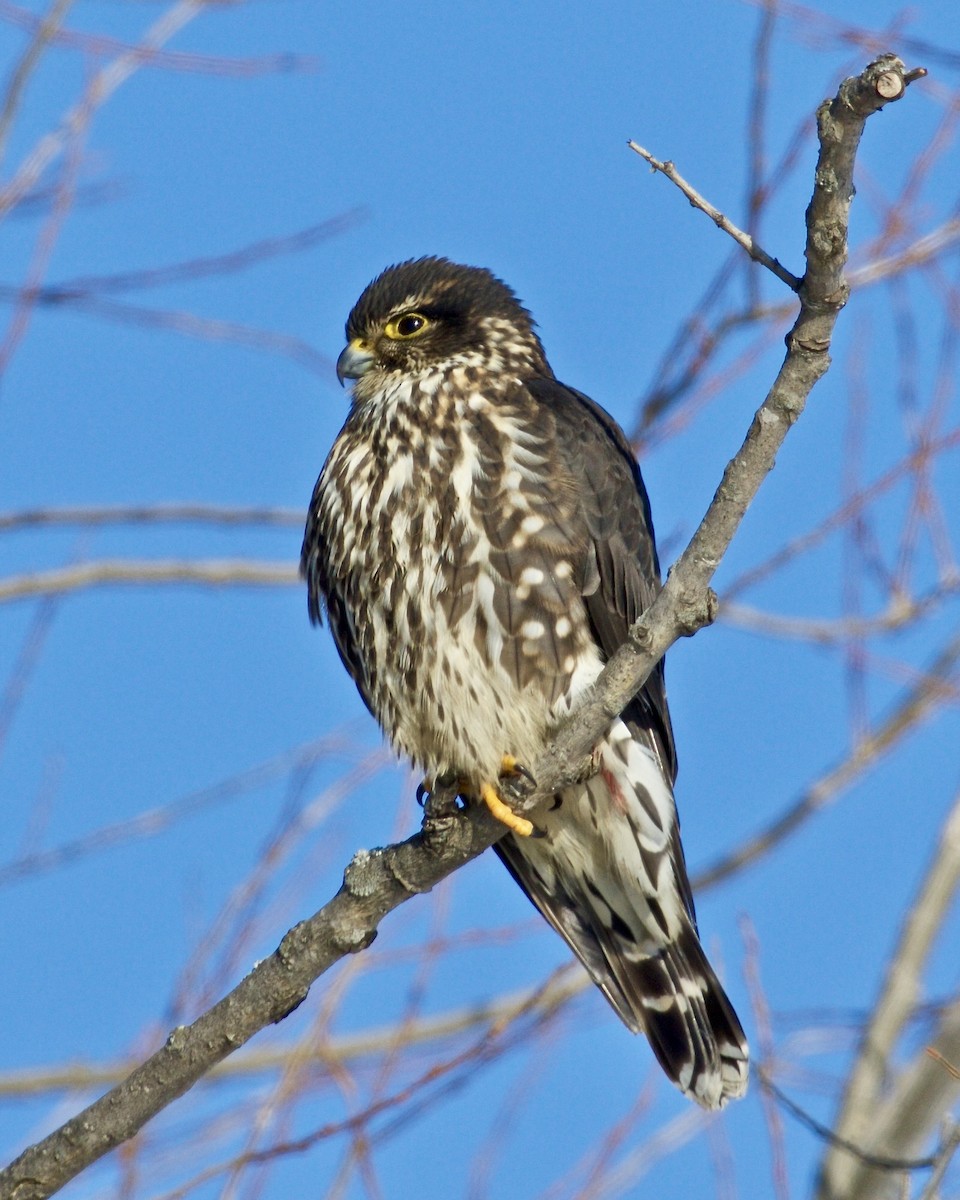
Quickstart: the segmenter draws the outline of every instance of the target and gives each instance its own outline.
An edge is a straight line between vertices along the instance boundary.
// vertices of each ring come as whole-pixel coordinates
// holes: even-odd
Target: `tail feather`
[[[728,998],[705,956],[692,929],[659,956],[635,964],[636,993],[633,998],[642,1012],[643,1029],[662,1068],[679,1088],[706,1108],[717,1108],[746,1091],[748,1054],[745,1036]]]
[[[654,755],[623,722],[616,722],[602,750],[599,773],[590,780],[560,793],[559,804],[540,821],[545,836],[533,839],[506,838],[497,845],[498,854],[538,909],[573,949],[626,1025],[634,1032],[644,1032],[666,1075],[686,1094],[706,1108],[715,1109],[746,1092],[749,1049],[740,1023],[699,942],[671,792]]]

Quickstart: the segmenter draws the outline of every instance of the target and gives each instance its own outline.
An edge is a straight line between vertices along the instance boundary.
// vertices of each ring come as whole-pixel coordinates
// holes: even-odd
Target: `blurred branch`
[[[799,290],[800,312],[787,341],[787,353],[775,383],[754,418],[743,445],[727,465],[722,482],[696,534],[675,565],[656,599],[630,632],[629,640],[611,659],[572,717],[562,726],[533,767],[540,786],[525,806],[528,811],[583,775],[594,745],[673,642],[710,622],[717,601],[708,584],[812,388],[828,368],[831,334],[848,292],[843,278],[855,156],[867,117],[904,93],[919,72],[908,72],[892,54],[870,64],[860,76],[845,80],[833,101],[825,101],[818,111],[820,156],[807,218],[806,273]],[[231,993],[191,1025],[174,1029],[164,1046],[117,1087],[19,1157],[0,1174],[0,1200],[42,1200],[106,1152],[133,1136],[147,1121],[266,1025],[283,1019],[304,1000],[312,983],[340,958],[369,946],[385,913],[434,885],[504,836],[506,829],[481,806],[460,810],[452,793],[439,793],[428,800],[422,830],[408,841],[380,850],[359,852],[346,870],[342,889],[325,907],[286,935],[275,953],[255,967]]]
[[[747,170],[746,192],[747,232],[751,239],[759,239],[760,222],[763,215],[767,191],[765,185],[766,163],[766,135],[768,100],[770,87],[770,54],[777,17],[778,0],[764,0],[753,51],[753,69],[747,133],[747,142],[750,148]],[[756,308],[760,302],[760,280],[756,272],[748,271],[746,275],[748,308]]]
[[[142,46],[135,46],[105,35],[59,28],[50,39],[56,44],[80,50],[87,54],[100,57],[122,54],[139,54],[143,59],[143,66],[159,69],[234,77],[249,77],[269,73],[319,70],[320,61],[317,57],[286,52],[254,58],[233,58],[184,52],[161,51],[155,48],[146,52]],[[7,0],[0,0],[0,18],[10,24],[35,33],[41,27],[41,19],[31,12]]]
[[[160,267],[103,275],[83,276],[40,287],[38,276],[24,285],[0,284],[0,301],[10,299],[22,307],[60,307],[119,322],[172,330],[178,333],[207,340],[230,341],[286,357],[317,374],[333,379],[334,363],[301,338],[232,321],[204,317],[189,311],[149,308],[109,298],[109,294],[163,287],[237,272],[286,254],[298,253],[349,230],[364,218],[366,209],[355,208],[287,235],[262,239],[223,254],[190,259]]]
[[[760,969],[760,943],[754,923],[746,913],[740,915],[739,924],[745,952],[744,965],[744,976],[751,1004],[757,1036],[757,1045],[752,1051],[754,1058],[754,1070],[761,1083],[760,1101],[766,1125],[770,1152],[772,1184],[776,1200],[789,1200],[789,1185],[786,1150],[783,1123],[773,1095],[763,1084],[774,1062],[774,1044],[772,1019],[768,999],[763,986]]]
[[[53,597],[46,597],[36,606],[19,651],[12,665],[7,682],[0,694],[0,756],[2,754],[11,724],[22,702],[29,682],[35,670],[58,610],[58,600]]]
[[[120,178],[105,178],[88,183],[78,182],[74,187],[72,208],[74,212],[82,208],[91,208],[110,203],[120,198],[126,192],[125,184]],[[22,220],[34,220],[38,215],[42,215],[48,210],[58,191],[58,186],[55,182],[51,185],[39,186],[27,193],[18,201],[15,209],[6,214],[5,221]],[[17,289],[9,286],[8,296],[12,295]]]
[[[802,796],[764,829],[732,852],[700,871],[692,881],[696,888],[708,887],[734,873],[746,864],[767,853],[858,778],[908,732],[937,708],[947,688],[947,681],[960,659],[960,630],[939,653],[922,678],[875,728],[858,741],[849,755],[805,791]]]
[[[143,811],[128,819],[100,827],[50,848],[35,850],[0,865],[0,888],[81,860],[90,855],[143,838],[153,836],[182,820],[214,806],[232,801],[294,771],[308,767],[344,750],[346,740],[342,727],[330,734],[285,751],[206,787],[190,792],[167,803]]]
[[[405,1022],[399,1038],[403,1048],[433,1043],[492,1024],[507,1025],[517,1016],[533,1012],[549,1014],[561,1009],[591,984],[581,967],[571,962],[560,976],[531,988],[519,990],[487,1003],[473,1005]],[[330,1066],[370,1058],[398,1045],[398,1028],[394,1024],[330,1038],[310,1046],[271,1046],[247,1050],[217,1064],[206,1075],[210,1081],[260,1074],[270,1074],[286,1069],[294,1058],[302,1065]],[[66,1065],[0,1072],[0,1096],[24,1096],[59,1092],[74,1092],[114,1085],[124,1080],[138,1064],[129,1061],[96,1065],[73,1062]]]
[[[693,389],[707,367],[734,333],[756,325],[775,326],[789,318],[795,307],[794,301],[751,305],[714,313],[732,277],[737,256],[733,255],[721,267],[680,328],[653,371],[654,384],[640,402],[640,416],[633,430],[633,441],[647,441],[649,429]],[[960,241],[960,218],[950,218],[934,230],[918,238],[896,253],[873,257],[846,272],[846,281],[852,293],[935,262]]]
[[[885,610],[875,616],[855,616],[823,619],[781,616],[735,602],[722,602],[718,614],[726,623],[758,635],[801,640],[824,645],[898,632],[926,616],[960,591],[960,577],[944,580],[922,595],[914,597],[894,593],[890,598]]]
[[[937,228],[916,239],[902,250],[883,257],[875,258],[852,270],[849,275],[848,280],[852,289],[867,287],[929,262],[955,246],[960,239],[960,218],[954,217],[944,222]]]
[[[65,304],[91,296],[172,285],[208,277],[230,274],[288,254],[296,254],[351,230],[367,217],[367,209],[356,207],[288,234],[261,239],[222,254],[200,257],[162,266],[103,275],[78,276],[37,290],[36,303],[46,305]],[[17,289],[8,286],[0,289],[0,298]]]
[[[164,503],[152,505],[76,506],[28,509],[16,511],[0,512],[0,532],[37,527],[64,526],[96,526],[126,524],[180,523],[204,523],[218,525],[269,525],[301,527],[304,519],[302,510],[268,506],[233,506],[196,503]]]
[[[94,112],[167,41],[205,8],[204,0],[178,0],[149,29],[138,46],[125,50],[93,76],[80,100],[67,113],[56,130],[43,136],[25,158],[14,176],[0,192],[0,217],[17,204],[22,197],[33,189],[51,163],[62,154],[63,150],[89,123]]]
[[[332,381],[335,375],[334,363],[302,339],[295,336],[222,319],[204,317],[188,311],[155,309],[95,296],[73,298],[64,305],[70,311],[80,312],[123,323],[170,330],[180,334],[204,340],[233,342],[287,358],[317,375]]]
[[[819,544],[831,533],[843,527],[905,475],[918,471],[929,461],[944,452],[960,446],[960,429],[954,429],[939,438],[928,441],[906,456],[873,482],[850,497],[814,529],[791,540],[754,568],[750,568],[729,584],[722,594],[721,601],[722,607],[733,597],[740,594],[803,553]],[[4,527],[0,515],[0,530]]]
[[[506,1021],[493,1021],[481,1030],[466,1047],[431,1065],[417,1077],[370,1100],[362,1109],[340,1120],[326,1122],[295,1139],[274,1141],[264,1149],[248,1149],[203,1169],[173,1193],[167,1193],[166,1200],[181,1197],[217,1176],[230,1173],[235,1177],[239,1168],[305,1152],[321,1142],[340,1135],[353,1134],[362,1142],[381,1142],[402,1128],[412,1119],[464,1084],[483,1065],[511,1050],[525,1046],[547,1030],[555,1013],[537,1008],[537,994],[533,993],[529,1005]],[[394,1110],[400,1110],[374,1133],[368,1134],[366,1129],[374,1119],[387,1116]],[[539,991],[547,990],[553,980],[548,980]]]
[[[937,851],[911,905],[889,964],[881,992],[861,1041],[857,1057],[847,1083],[835,1129],[840,1138],[888,1153],[893,1153],[878,1132],[883,1123],[878,1116],[884,1105],[883,1087],[889,1075],[892,1050],[921,995],[921,971],[960,881],[960,799],[958,795],[944,825]],[[838,1147],[828,1149],[821,1168],[820,1198],[874,1196],[879,1186],[877,1178]],[[944,1107],[930,1106],[903,1108],[898,1103],[897,1112],[901,1120],[905,1112],[911,1112],[911,1145],[931,1127],[939,1121]],[[921,1055],[918,1074],[949,1077]],[[945,1023],[956,1022],[956,1005]],[[903,1145],[903,1134],[898,1127],[899,1145]]]
[[[89,131],[89,119],[80,119],[68,133],[64,151],[65,162],[55,183],[53,201],[37,235],[23,285],[16,294],[8,328],[0,346],[0,377],[4,374],[9,363],[27,331],[34,311],[33,295],[40,285],[64,225],[73,207],[74,192],[80,169],[84,139]]]
[[[885,1156],[908,1158],[919,1151],[929,1139],[932,1126],[940,1123],[942,1116],[960,1096],[960,1077],[943,1064],[960,1061],[960,1001],[956,1001],[942,1016],[932,1043],[916,1056],[912,1065],[902,1073],[884,1103],[874,1110],[874,1122],[869,1130],[870,1144],[884,1148]],[[818,1200],[895,1200],[900,1194],[897,1178],[881,1175],[861,1158],[853,1159],[852,1170],[844,1169],[842,1174],[847,1183],[843,1192],[831,1190],[832,1182],[821,1176],[817,1194]],[[935,1154],[930,1165],[939,1164],[945,1155],[952,1156],[959,1145],[955,1128]]]
[[[11,75],[0,111],[0,163],[3,158],[10,129],[27,82],[40,60],[44,51],[55,37],[74,0],[55,0],[46,16],[42,18],[34,18],[33,37]]]
[[[882,49],[875,33],[866,28],[849,23],[828,13],[788,0],[780,0],[780,10],[782,14],[793,19],[800,30],[808,36],[814,28],[829,31],[831,37],[866,53],[875,53]],[[952,69],[960,69],[960,54],[946,49],[942,43],[933,43],[901,33],[897,37],[898,44],[911,53]],[[760,3],[764,0],[752,0],[753,3]]]
[[[897,1158],[892,1156],[872,1154],[853,1143],[841,1138],[827,1126],[818,1121],[790,1098],[762,1069],[757,1068],[761,1087],[772,1095],[780,1105],[804,1126],[830,1146],[841,1150],[858,1161],[882,1172],[910,1172],[933,1168],[937,1165],[937,1156],[933,1155],[918,1159]]]
[[[299,578],[296,566],[288,563],[257,562],[245,560],[163,560],[149,561],[127,560],[105,560],[9,577],[0,581],[0,604],[33,596],[48,596],[108,585],[129,584],[149,586],[195,584],[221,586],[287,586],[297,583]]]

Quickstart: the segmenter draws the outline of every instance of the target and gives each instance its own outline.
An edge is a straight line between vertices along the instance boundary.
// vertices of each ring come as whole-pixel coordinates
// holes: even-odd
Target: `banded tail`
[[[618,719],[602,745],[598,774],[558,795],[559,804],[536,820],[546,835],[540,838],[505,837],[495,849],[537,908],[568,943],[626,1025],[634,1032],[644,1032],[663,1070],[681,1091],[707,1109],[715,1109],[746,1092],[748,1071],[748,1045],[739,1020],[700,944],[671,789],[643,731]]]

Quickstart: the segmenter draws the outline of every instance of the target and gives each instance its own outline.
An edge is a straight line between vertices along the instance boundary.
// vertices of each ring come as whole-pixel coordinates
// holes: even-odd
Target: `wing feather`
[[[604,656],[608,659],[627,639],[629,629],[654,599],[661,585],[650,504],[637,461],[623,432],[609,414],[587,396],[550,378],[543,377],[528,381],[529,391],[554,415],[559,454],[577,488],[580,513],[588,534],[586,559],[581,565],[582,593],[593,632]],[[647,733],[672,781],[677,777],[677,757],[666,697],[664,666],[661,660],[623,716],[625,720]]]

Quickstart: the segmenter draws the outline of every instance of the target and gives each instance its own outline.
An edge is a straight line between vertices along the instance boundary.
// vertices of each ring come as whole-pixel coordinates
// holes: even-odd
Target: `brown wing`
[[[531,394],[555,415],[559,452],[578,488],[580,512],[589,536],[587,557],[583,565],[582,593],[594,635],[605,657],[609,657],[626,641],[629,628],[651,603],[660,587],[660,573],[649,501],[638,465],[625,435],[610,415],[588,397],[551,379],[541,377],[527,383]],[[624,714],[624,720],[650,733],[671,782],[677,775],[677,758],[665,691],[664,668],[661,661]]]
[[[301,551],[300,573],[307,583],[309,617],[314,624],[322,624],[325,611],[338,653],[368,710],[373,713],[366,687],[364,673],[348,610],[334,580],[330,577],[328,569],[329,556],[325,551],[324,538],[336,538],[340,533],[336,530],[325,530],[321,524],[320,494],[323,477],[322,472],[312,495]]]

